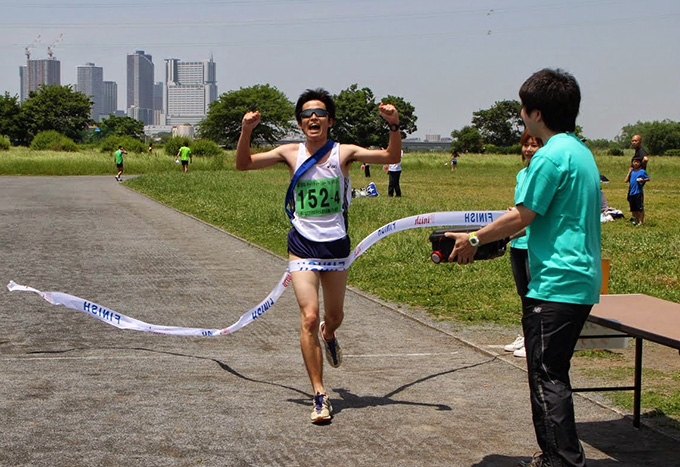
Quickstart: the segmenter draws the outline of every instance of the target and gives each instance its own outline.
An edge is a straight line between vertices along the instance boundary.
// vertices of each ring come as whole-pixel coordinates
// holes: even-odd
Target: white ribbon
[[[182,336],[213,337],[231,334],[257,319],[269,310],[276,302],[291,282],[291,272],[307,270],[321,271],[328,270],[346,270],[360,256],[379,240],[395,233],[414,228],[456,226],[482,226],[492,222],[507,211],[456,211],[454,212],[438,212],[413,216],[391,222],[379,228],[362,240],[348,258],[327,260],[319,259],[309,259],[290,261],[287,269],[276,286],[265,299],[242,315],[237,322],[224,329],[212,329],[154,325],[132,318],[108,308],[84,299],[60,292],[45,292],[10,281],[7,287],[11,291],[21,291],[34,292],[53,305],[61,305],[85,313],[117,328],[169,335]]]

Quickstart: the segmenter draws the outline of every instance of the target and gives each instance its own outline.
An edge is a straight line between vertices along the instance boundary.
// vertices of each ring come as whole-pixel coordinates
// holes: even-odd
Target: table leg
[[[634,387],[634,415],[633,424],[635,428],[640,428],[641,397],[641,387],[642,365],[643,339],[639,337],[635,337],[635,364]]]

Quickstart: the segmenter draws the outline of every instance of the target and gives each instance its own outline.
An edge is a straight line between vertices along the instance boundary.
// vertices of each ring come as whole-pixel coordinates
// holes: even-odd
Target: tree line
[[[0,98],[0,135],[8,138],[11,144],[28,146],[40,132],[53,130],[78,143],[97,143],[113,136],[124,136],[140,140],[144,140],[143,123],[128,117],[117,117],[112,115],[97,123],[90,119],[91,100],[70,86],[43,86],[37,91],[32,91],[24,103],[20,104],[17,96],[11,96],[7,91]],[[212,141],[226,148],[235,148],[240,134],[241,120],[246,112],[258,109],[262,115],[261,124],[253,131],[253,141],[262,145],[272,145],[296,131],[297,127],[294,117],[294,104],[276,87],[258,84],[221,94],[210,106],[206,118],[199,124],[198,137]],[[336,118],[330,136],[338,142],[358,144],[365,147],[377,146],[386,147],[389,139],[389,130],[377,111],[379,103],[392,103],[399,109],[402,138],[417,132],[415,108],[402,97],[389,95],[378,100],[370,88],[353,84],[333,97],[336,103]],[[516,100],[496,101],[491,107],[473,112],[471,124],[451,132],[453,151],[476,153],[519,153],[518,142],[524,127],[520,114],[521,104]],[[624,126],[616,140],[585,140],[591,149],[608,150],[614,155],[630,146],[630,139],[635,134],[642,135],[645,147],[651,154],[680,154],[680,122],[664,121],[640,122]],[[582,129],[577,126],[577,136],[582,137]]]

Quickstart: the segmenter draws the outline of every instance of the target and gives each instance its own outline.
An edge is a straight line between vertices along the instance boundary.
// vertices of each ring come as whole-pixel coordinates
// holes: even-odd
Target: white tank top
[[[295,189],[295,211],[292,223],[296,230],[307,239],[318,242],[328,242],[344,238],[347,234],[347,213],[351,198],[351,180],[342,173],[339,158],[339,143],[335,143],[326,162],[315,164],[304,174],[300,178]],[[308,157],[305,144],[300,143],[295,170],[297,170]]]

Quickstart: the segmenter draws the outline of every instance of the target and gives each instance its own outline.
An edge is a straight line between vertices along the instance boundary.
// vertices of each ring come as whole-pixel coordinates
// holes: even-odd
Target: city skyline
[[[35,57],[43,58],[51,41],[63,34],[63,41],[57,45],[55,55],[62,61],[62,82],[75,84],[76,67],[90,61],[104,68],[107,79],[118,82],[120,107],[125,100],[125,55],[144,49],[158,64],[169,58],[202,59],[212,56],[220,65],[216,79],[221,93],[258,84],[270,84],[283,92],[293,102],[305,88],[323,87],[336,94],[354,84],[372,89],[377,99],[389,95],[399,96],[414,105],[418,118],[416,135],[439,134],[443,137],[471,122],[473,112],[491,107],[497,100],[518,99],[517,89],[531,73],[543,67],[562,68],[573,73],[581,85],[583,98],[579,122],[588,138],[615,138],[623,126],[640,121],[671,119],[680,122],[680,66],[675,49],[680,37],[676,24],[680,16],[680,2],[668,0],[581,0],[546,3],[538,0],[490,1],[433,0],[414,4],[405,0],[346,0],[340,3],[329,0],[197,0],[190,3],[178,0],[125,0],[121,2],[57,0],[48,7],[40,0],[7,0],[0,24],[9,34],[0,39],[0,58],[13,70],[25,64],[24,48],[42,34],[43,40],[32,49]],[[0,76],[0,91],[19,94],[19,78],[14,72],[11,77]]]
[[[104,80],[104,69],[91,61],[76,67],[76,83],[63,83],[91,98],[93,102],[91,116],[96,122],[111,114],[124,114],[142,121],[147,125],[171,126],[183,123],[197,124],[207,113],[209,104],[217,99],[216,65],[212,57],[198,61],[183,61],[176,58],[164,59],[163,80],[157,81],[153,57],[142,50],[138,50],[126,56],[127,73],[126,92],[127,103],[123,109],[118,108],[117,82]],[[32,91],[40,84],[61,84],[60,60],[53,56],[47,59],[29,59],[31,74],[27,71],[29,67],[20,65],[19,76],[22,101],[27,98],[29,87],[29,77],[34,75]]]

